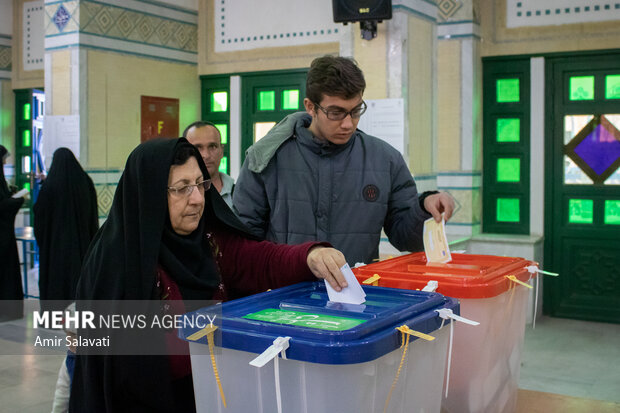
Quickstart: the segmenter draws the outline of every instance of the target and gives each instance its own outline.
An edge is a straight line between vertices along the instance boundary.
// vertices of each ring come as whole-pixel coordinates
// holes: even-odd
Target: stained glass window
[[[25,103],[23,106],[23,120],[30,120],[31,118],[31,104],[29,103]]]
[[[22,145],[25,147],[27,147],[31,145],[31,133],[29,129],[27,129],[23,131],[22,136]]]
[[[605,200],[604,222],[605,224],[620,225],[620,200]]]
[[[620,99],[620,74],[616,75],[609,75],[605,76],[605,95],[606,99]]]
[[[593,200],[587,199],[569,199],[569,223],[574,223],[587,224],[593,222]]]
[[[295,110],[299,108],[299,90],[295,89],[296,90],[284,90],[282,93],[282,110]]]
[[[569,91],[570,89],[569,99],[573,101],[582,100],[594,100],[594,76],[574,76],[570,77],[569,84]]]
[[[497,211],[496,214],[496,218],[498,222],[520,222],[520,204],[518,198],[498,198],[496,206]]]
[[[512,79],[499,79],[496,81],[497,97],[497,102],[501,103],[512,102],[519,102],[520,98],[519,87],[519,78],[514,78]]]
[[[211,94],[211,111],[216,112],[226,112],[227,110],[228,96],[228,92],[223,91],[221,92],[215,92]]]
[[[258,122],[254,124],[254,142],[258,141],[260,139],[266,135],[273,126],[275,126],[276,122]]]
[[[261,91],[258,95],[258,110],[264,111],[267,110],[275,110],[275,91]]]
[[[498,118],[496,122],[496,130],[497,142],[520,142],[520,119],[516,118]]]
[[[565,154],[595,183],[603,183],[617,170],[620,165],[620,132],[610,120],[614,122],[620,121],[620,115],[596,115],[565,145],[564,150]]]
[[[220,134],[221,138],[221,143],[224,145],[228,143],[228,126],[227,124],[215,123],[215,126],[218,130]]]
[[[221,158],[220,164],[218,170],[223,173],[227,173],[228,162],[228,158],[229,157],[225,156]]]
[[[497,182],[520,182],[520,158],[499,158],[497,161]]]

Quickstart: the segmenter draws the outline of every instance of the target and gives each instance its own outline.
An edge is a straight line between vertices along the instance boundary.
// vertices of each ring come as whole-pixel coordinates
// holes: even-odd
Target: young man
[[[356,129],[360,118],[367,108],[362,96],[366,85],[362,73],[353,60],[341,57],[324,56],[313,61],[307,76],[305,106],[306,111],[289,115],[272,129],[267,135],[249,149],[236,186],[234,204],[239,216],[255,234],[270,240],[291,244],[312,240],[326,241],[342,251],[349,263],[363,262],[368,263],[377,257],[382,227],[392,244],[401,251],[414,251],[423,249],[422,231],[423,221],[432,215],[439,222],[443,211],[449,220],[454,208],[454,200],[447,193],[427,192],[418,196],[415,183],[401,154],[387,143]]]
[[[203,159],[211,177],[212,185],[217,189],[221,196],[231,209],[232,207],[232,195],[234,188],[234,180],[228,175],[219,171],[220,162],[223,156],[223,146],[221,143],[221,136],[218,130],[213,123],[205,121],[198,121],[189,125],[183,133],[183,136],[193,145],[198,149]]]

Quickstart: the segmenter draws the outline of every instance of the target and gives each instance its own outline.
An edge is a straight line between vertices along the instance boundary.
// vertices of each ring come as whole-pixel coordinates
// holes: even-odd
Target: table
[[[40,298],[37,296],[28,294],[28,273],[29,261],[28,257],[32,257],[32,265],[38,260],[38,249],[34,235],[33,227],[28,226],[26,227],[15,227],[15,235],[17,242],[21,242],[22,246],[23,274],[24,298]]]

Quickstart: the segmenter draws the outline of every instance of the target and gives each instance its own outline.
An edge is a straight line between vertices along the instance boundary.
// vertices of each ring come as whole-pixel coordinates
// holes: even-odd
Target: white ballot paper
[[[365,297],[366,295],[356,278],[348,264],[344,264],[340,269],[344,276],[347,283],[347,287],[338,292],[332,288],[330,284],[326,281],[325,282],[326,288],[328,293],[329,301],[353,304],[361,304],[365,302]]]
[[[29,190],[24,188],[25,189],[23,189],[12,195],[12,198],[19,198],[25,196],[28,192],[29,194]]]
[[[439,224],[432,218],[427,219],[424,223],[423,236],[424,246],[427,262],[444,263],[450,262],[452,260],[448,242],[445,232],[445,221],[442,215],[442,220]]]

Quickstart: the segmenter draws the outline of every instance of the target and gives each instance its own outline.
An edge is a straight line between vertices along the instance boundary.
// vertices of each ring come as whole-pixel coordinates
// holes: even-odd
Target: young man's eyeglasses
[[[193,193],[194,188],[198,188],[199,191],[204,194],[204,192],[208,190],[211,186],[211,180],[207,179],[195,184],[181,186],[179,187],[166,187],[171,195],[181,198],[182,197],[188,197]]]
[[[349,114],[352,119],[356,119],[360,118],[362,114],[364,114],[367,109],[367,105],[363,100],[362,103],[354,108],[350,111],[346,111],[342,109],[328,109],[324,108],[314,101],[314,103],[326,116],[330,120],[338,121],[345,119]]]

